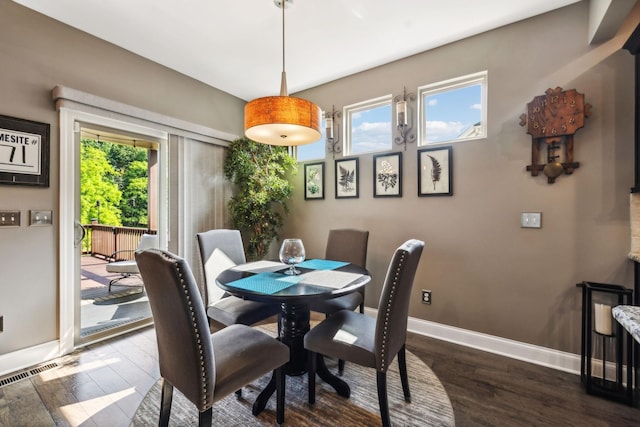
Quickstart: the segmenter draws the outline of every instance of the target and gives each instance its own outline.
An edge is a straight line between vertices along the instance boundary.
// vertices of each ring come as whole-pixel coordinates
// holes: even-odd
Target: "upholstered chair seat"
[[[217,329],[221,327],[237,324],[252,325],[278,314],[281,310],[278,304],[246,300],[228,294],[218,287],[215,281],[217,276],[223,271],[234,266],[246,263],[245,254],[241,235],[238,230],[222,229],[216,229],[196,234],[201,261],[204,274],[204,287],[203,298],[212,329]]]
[[[325,259],[348,262],[366,269],[366,265],[369,231],[350,228],[336,229],[329,231],[325,253]],[[341,310],[354,310],[359,307],[360,313],[364,313],[364,304],[365,288],[362,287],[356,291],[336,298],[317,301],[310,304],[310,311],[324,313],[327,317]],[[345,364],[343,359],[339,359],[338,369],[339,375],[343,374]]]
[[[327,317],[318,325],[307,332],[304,338],[304,347],[309,350],[309,403],[314,404],[315,398],[316,365],[324,355],[376,369],[378,399],[383,427],[390,426],[390,420],[387,397],[386,374],[391,363],[397,355],[400,375],[405,401],[409,402],[411,398],[406,367],[405,350],[409,304],[413,282],[425,242],[417,240],[409,240],[399,247],[394,253],[387,271],[378,307],[377,317],[373,318],[350,310],[342,310]]]
[[[147,292],[155,326],[158,349],[160,373],[163,380],[159,426],[168,426],[174,386],[199,410],[199,425],[209,427],[212,423],[212,407],[215,402],[273,371],[276,381],[276,418],[278,425],[284,422],[285,377],[282,366],[289,361],[289,348],[278,340],[258,330],[245,325],[232,325],[210,335],[209,324],[202,299],[190,267],[185,260],[169,252],[155,249],[136,252],[136,258]]]

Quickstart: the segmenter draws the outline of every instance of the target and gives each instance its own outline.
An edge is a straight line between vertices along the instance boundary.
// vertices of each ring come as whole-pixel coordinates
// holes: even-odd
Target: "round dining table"
[[[286,375],[301,375],[307,372],[308,362],[308,353],[303,344],[304,335],[310,330],[310,313],[309,304],[314,301],[338,297],[356,291],[370,282],[371,278],[367,270],[357,265],[333,260],[311,259],[297,265],[296,269],[300,271],[300,275],[287,275],[283,273],[290,267],[282,263],[269,261],[260,261],[239,265],[223,271],[216,279],[216,284],[231,295],[245,299],[280,304],[281,310],[278,316],[278,338],[290,348],[290,360],[285,367]],[[333,387],[340,396],[349,397],[350,391],[349,386],[341,379],[330,372],[327,368],[322,357],[317,358],[317,370],[318,376]],[[253,406],[254,415],[259,414],[264,408],[269,398],[275,390],[275,381],[273,377],[266,388],[261,392]]]

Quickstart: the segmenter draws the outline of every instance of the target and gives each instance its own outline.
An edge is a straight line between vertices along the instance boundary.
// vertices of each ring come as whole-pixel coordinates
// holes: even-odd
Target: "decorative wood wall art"
[[[577,130],[584,126],[584,119],[591,115],[591,105],[584,102],[584,95],[579,93],[574,89],[564,91],[560,86],[554,89],[548,88],[544,95],[536,96],[527,106],[527,113],[520,116],[520,126],[527,126],[527,132],[532,138],[532,164],[527,166],[527,171],[530,171],[532,176],[537,176],[541,170],[550,184],[554,183],[556,178],[563,173],[570,175],[579,166],[579,162],[575,162],[573,156],[574,141],[573,137]]]

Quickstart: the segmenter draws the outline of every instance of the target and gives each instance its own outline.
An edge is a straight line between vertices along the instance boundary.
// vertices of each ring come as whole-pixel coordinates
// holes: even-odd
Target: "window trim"
[[[488,124],[487,120],[488,114],[488,100],[487,96],[488,88],[488,70],[474,73],[418,87],[417,107],[418,111],[417,116],[418,147],[425,147],[435,146],[481,139],[486,139],[488,134]],[[426,131],[424,122],[425,112],[424,110],[425,106],[423,101],[425,94],[435,94],[476,85],[480,83],[481,91],[480,101],[482,106],[480,124],[481,131],[479,135],[468,137],[430,143],[426,142]]]
[[[383,96],[378,97],[352,104],[343,107],[344,126],[342,134],[343,140],[343,147],[342,147],[344,156],[357,156],[393,150],[393,138],[394,132],[393,113],[394,109],[393,102],[393,94],[388,94]],[[352,129],[352,119],[351,115],[358,112],[375,108],[387,105],[389,105],[390,109],[390,114],[389,118],[391,126],[391,136],[388,147],[383,149],[368,151],[360,153],[354,153],[352,149],[351,131]]]

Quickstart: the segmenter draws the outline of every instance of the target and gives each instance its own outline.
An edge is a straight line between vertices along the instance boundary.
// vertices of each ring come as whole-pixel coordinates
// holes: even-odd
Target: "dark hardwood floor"
[[[640,409],[586,394],[579,376],[481,351],[410,333],[406,347],[427,364],[441,380],[452,402],[457,426],[640,426]]]
[[[586,394],[577,376],[410,333],[407,348],[429,365],[442,382],[450,397],[458,426],[640,426],[640,410]],[[127,426],[141,400],[159,376],[154,329],[148,327],[120,337],[88,346],[58,360],[62,366],[0,388],[0,426]]]

